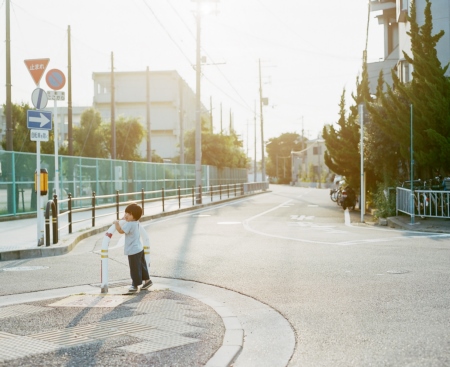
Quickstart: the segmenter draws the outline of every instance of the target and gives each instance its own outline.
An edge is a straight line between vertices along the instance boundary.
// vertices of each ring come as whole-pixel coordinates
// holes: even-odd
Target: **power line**
[[[183,56],[184,56],[191,66],[193,69],[193,64],[189,58],[178,44],[170,34],[163,24],[157,16],[151,7],[147,4],[145,0],[142,0],[144,4],[145,4],[152,14],[158,23],[165,32],[169,38],[179,50]]]

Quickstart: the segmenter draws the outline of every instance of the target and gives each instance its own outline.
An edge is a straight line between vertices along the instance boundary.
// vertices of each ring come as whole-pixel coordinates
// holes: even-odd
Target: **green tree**
[[[127,118],[120,116],[116,123],[116,159],[122,160],[141,161],[143,160],[140,153],[140,146],[147,132],[137,118]],[[102,127],[107,142],[111,141],[111,124],[103,124]],[[109,147],[110,156],[112,153]]]
[[[402,156],[400,150],[401,146],[399,140],[394,138],[390,132],[391,126],[383,122],[389,121],[388,112],[383,106],[387,104],[383,90],[384,80],[382,71],[381,70],[378,80],[376,98],[373,102],[366,105],[369,112],[370,121],[365,128],[366,134],[365,151],[364,151],[366,166],[370,168],[374,173],[377,182],[381,182],[383,187],[391,186],[396,184],[402,179],[399,174],[401,172],[407,172],[407,166],[408,162]]]
[[[34,110],[27,103],[21,103],[20,105],[16,104],[12,104],[11,114],[12,116],[13,142],[13,150],[19,152],[25,152],[36,153],[36,142],[30,140],[30,130],[27,126],[27,110]],[[41,153],[46,154],[50,154],[54,153],[53,130],[49,130],[49,142],[40,142]],[[2,145],[3,149],[6,149],[7,144],[5,135],[2,141]],[[3,112],[5,115],[6,107],[3,104]]]
[[[327,150],[324,155],[324,159],[325,163],[330,170],[340,175],[345,176],[347,183],[353,187],[359,187],[360,169],[360,162],[359,143],[360,139],[359,132],[359,127],[357,124],[357,116],[355,116],[355,109],[353,108],[351,113],[347,116],[347,112],[345,108],[345,90],[344,88],[339,105],[339,119],[337,122],[338,127],[337,129],[332,125],[324,126],[323,131],[323,136]]]
[[[202,164],[214,166],[220,168],[247,168],[248,160],[242,148],[243,144],[234,132],[230,135],[214,134],[204,130],[201,137],[202,145]],[[185,163],[195,164],[195,130],[190,130],[185,135]]]
[[[81,116],[80,124],[81,125],[73,128],[73,150],[74,156],[78,156],[98,158],[109,158],[109,151],[110,135],[106,137],[106,132],[102,125],[102,119],[100,113],[94,109],[91,108],[84,111]],[[66,154],[67,147],[65,147],[63,153]]]
[[[397,156],[395,160],[398,165],[398,175],[402,180],[409,179],[410,173],[410,149],[411,105],[413,106],[414,166],[415,176],[423,178],[435,177],[436,171],[446,173],[450,171],[450,162],[448,158],[450,151],[450,81],[445,75],[449,65],[442,67],[437,57],[436,46],[443,35],[443,30],[432,36],[432,25],[431,2],[427,0],[424,12],[425,18],[424,24],[419,27],[416,18],[416,6],[415,1],[411,1],[411,10],[408,19],[410,23],[410,30],[408,34],[411,38],[411,56],[404,52],[404,56],[407,62],[413,66],[412,81],[408,83],[401,82],[396,73],[392,70],[393,88],[387,87],[387,92],[379,96],[376,103],[368,106],[369,111],[375,124],[391,141],[391,145],[396,147]]]
[[[303,148],[301,136],[296,133],[284,133],[275,138],[271,138],[266,145],[266,150],[268,158],[267,160],[266,171],[267,175],[271,177],[276,177],[278,183],[288,183],[292,181],[292,172],[291,151],[299,151]]]

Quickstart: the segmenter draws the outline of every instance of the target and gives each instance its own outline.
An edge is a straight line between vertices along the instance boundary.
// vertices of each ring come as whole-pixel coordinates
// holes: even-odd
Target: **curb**
[[[211,307],[222,319],[225,329],[225,333],[222,345],[204,366],[206,367],[229,367],[237,357],[243,349],[244,337],[244,331],[237,317],[230,309],[218,302],[212,299],[199,294],[175,287],[170,287],[169,289],[181,294],[195,298],[199,301]]]

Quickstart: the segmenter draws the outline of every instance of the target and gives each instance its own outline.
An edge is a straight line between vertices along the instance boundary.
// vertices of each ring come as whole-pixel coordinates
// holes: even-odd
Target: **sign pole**
[[[61,100],[64,100],[64,95],[63,91],[59,96],[58,92],[53,92],[52,97],[54,101],[54,148],[55,168],[54,189],[54,193],[60,200],[59,175],[59,159],[58,155],[59,141],[57,109],[57,102],[58,98],[62,97]],[[51,69],[46,75],[46,81],[48,86],[55,91],[58,91],[64,87],[66,81],[65,76],[63,72],[57,69]],[[58,204],[56,208],[57,215],[59,215],[59,199]]]
[[[364,223],[365,207],[365,188],[364,165],[364,105],[360,103],[359,108],[360,130],[360,173],[361,177],[360,182],[361,191],[360,200],[360,207],[361,223]]]
[[[55,169],[55,177],[54,190],[59,202],[60,197],[59,194],[59,166],[58,149],[59,143],[58,144],[59,135],[58,130],[57,109],[57,101],[58,100],[54,99],[54,147]],[[57,216],[59,213],[59,211],[57,207]]]
[[[31,140],[37,138],[36,145],[36,198],[37,220],[37,245],[41,247],[44,243],[44,208],[43,199],[41,196],[41,184],[40,151],[40,140],[46,135],[46,139],[48,139],[48,134],[44,134],[43,136],[35,136],[37,132],[34,132],[30,129],[48,129],[47,125],[50,123],[50,130],[51,128],[51,115],[49,119],[44,111],[39,111],[47,105],[47,96],[45,92],[39,88],[39,84],[42,77],[50,60],[51,59],[46,58],[44,59],[35,59],[23,60],[26,66],[35,83],[38,88],[32,93],[32,100],[34,105],[38,111],[27,110],[27,126],[30,131]]]
[[[36,164],[37,168],[36,175],[36,194],[37,206],[36,204],[37,212],[37,245],[41,247],[44,243],[44,230],[43,211],[41,193],[41,183],[40,160],[40,141],[36,141],[36,152],[37,150],[36,159]]]

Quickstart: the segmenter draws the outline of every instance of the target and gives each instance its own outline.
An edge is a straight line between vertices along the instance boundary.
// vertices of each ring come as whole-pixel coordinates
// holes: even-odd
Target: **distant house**
[[[325,141],[322,137],[318,139],[310,140],[306,141],[306,146],[301,151],[291,152],[292,166],[292,182],[295,184],[299,183],[300,179],[304,176],[313,174],[314,178],[308,177],[318,183],[319,177],[322,178],[327,176],[331,173],[324,161],[324,156],[326,149]]]

